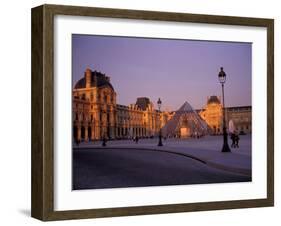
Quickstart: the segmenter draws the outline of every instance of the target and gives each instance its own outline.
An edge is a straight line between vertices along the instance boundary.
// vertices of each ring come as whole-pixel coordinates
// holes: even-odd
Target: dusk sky
[[[186,100],[196,109],[200,109],[206,104],[207,96],[216,95],[221,96],[221,86],[218,80],[218,75],[221,65],[227,75],[225,87],[225,98],[226,106],[236,106],[251,105],[252,43],[219,42],[184,40],[137,38],[85,35],[72,35],[73,79],[73,87],[78,80],[84,76],[84,71],[88,68],[102,72],[109,76],[112,84],[117,95],[117,104],[129,105],[136,102],[136,97],[149,97],[156,107],[158,97],[162,99],[163,110],[177,110]]]

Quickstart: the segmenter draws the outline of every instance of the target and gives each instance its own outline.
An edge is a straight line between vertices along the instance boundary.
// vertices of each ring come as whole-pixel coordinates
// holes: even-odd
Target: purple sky
[[[73,58],[73,85],[84,75],[84,71],[88,67],[106,74],[111,77],[111,82],[117,94],[117,103],[125,105],[136,102],[137,97],[145,96],[150,98],[156,106],[157,97],[161,98],[163,105],[162,109],[177,110],[186,100],[196,109],[202,108],[206,104],[207,96],[216,95],[221,96],[221,86],[218,80],[219,67],[223,66],[227,76],[225,87],[225,96],[226,106],[234,106],[251,105],[251,83],[252,47],[251,43],[217,42],[203,41],[136,38],[85,35],[75,35],[72,36]]]

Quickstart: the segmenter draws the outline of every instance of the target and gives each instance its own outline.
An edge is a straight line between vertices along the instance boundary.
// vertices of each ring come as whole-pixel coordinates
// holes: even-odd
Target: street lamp
[[[159,139],[158,146],[163,146],[162,139],[161,122],[160,124],[159,135]],[[158,108],[159,110],[159,114],[161,114],[161,108],[162,102],[160,98],[159,98],[157,102]]]
[[[223,70],[223,67],[221,67],[218,76],[219,82],[221,83],[222,87],[222,91],[223,107],[223,143],[222,152],[231,152],[231,151],[228,144],[228,136],[226,128],[225,110],[224,95],[224,84],[226,81],[226,74]]]

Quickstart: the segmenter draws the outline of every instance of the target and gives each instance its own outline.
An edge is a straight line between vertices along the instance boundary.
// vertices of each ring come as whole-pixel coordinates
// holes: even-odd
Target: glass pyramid
[[[162,129],[162,133],[164,137],[175,137],[179,138],[196,137],[202,136],[208,134],[209,129],[207,124],[192,107],[187,101],[176,111],[175,115],[167,122],[167,123]]]

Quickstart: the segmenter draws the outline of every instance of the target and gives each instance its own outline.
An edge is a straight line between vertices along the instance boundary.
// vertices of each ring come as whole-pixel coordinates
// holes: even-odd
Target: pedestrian
[[[103,139],[102,146],[106,146],[106,141],[107,141],[105,136],[103,136]]]
[[[234,148],[235,148],[235,132],[231,133],[231,138],[232,142],[231,147]]]
[[[137,144],[139,139],[137,135],[135,139],[136,144]]]
[[[239,141],[240,139],[238,133],[236,133],[235,136],[235,147],[238,148],[239,148]]]

